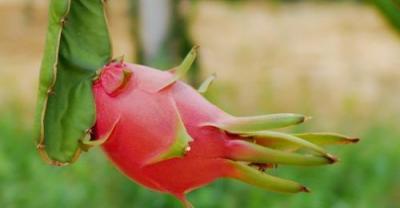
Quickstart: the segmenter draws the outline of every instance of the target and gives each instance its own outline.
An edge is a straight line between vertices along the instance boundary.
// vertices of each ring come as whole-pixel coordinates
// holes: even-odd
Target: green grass
[[[220,208],[258,207],[335,208],[396,207],[400,202],[400,159],[399,155],[400,147],[400,133],[392,124],[371,124],[360,136],[364,139],[357,145],[352,145],[338,148],[332,147],[331,151],[340,156],[341,162],[333,166],[310,168],[282,167],[272,171],[273,174],[299,181],[305,184],[312,189],[312,193],[291,195],[273,193],[264,191],[233,180],[220,180],[190,194],[189,198],[197,208],[207,207]],[[41,160],[36,152],[30,128],[25,127],[21,115],[13,111],[1,114],[0,125],[0,207],[99,207],[127,207],[131,208],[154,207],[180,207],[179,203],[171,196],[150,191],[132,182],[122,175],[110,164],[101,151],[97,148],[84,155],[77,163],[71,166],[62,168],[48,166]]]

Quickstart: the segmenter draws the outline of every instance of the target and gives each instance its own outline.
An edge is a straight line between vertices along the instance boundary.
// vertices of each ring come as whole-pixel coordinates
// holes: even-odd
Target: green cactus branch
[[[80,153],[79,141],[85,137],[95,122],[95,106],[91,89],[92,83],[92,78],[96,75],[96,71],[112,59],[111,45],[104,8],[105,1],[101,0],[51,0],[49,10],[49,17],[46,45],[41,70],[35,124],[37,147],[42,157],[52,165],[64,165],[75,161]]]

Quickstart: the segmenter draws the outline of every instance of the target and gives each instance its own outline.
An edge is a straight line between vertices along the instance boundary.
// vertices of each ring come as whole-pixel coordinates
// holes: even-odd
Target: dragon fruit
[[[224,112],[203,98],[196,90],[179,80],[190,67],[196,56],[196,47],[191,51],[179,67],[169,71],[161,71],[138,65],[128,64],[121,60],[111,61],[112,50],[105,12],[105,1],[79,0],[51,0],[49,8],[49,21],[48,32],[39,81],[38,98],[35,125],[35,136],[37,150],[44,161],[51,165],[62,166],[74,163],[79,157],[82,151],[86,151],[92,147],[100,145],[120,170],[132,179],[151,189],[172,194],[182,201],[184,207],[191,207],[185,195],[192,190],[207,184],[221,177],[232,178],[273,191],[294,193],[309,191],[303,185],[266,174],[269,168],[275,167],[279,164],[309,166],[335,163],[336,159],[319,146],[332,144],[353,143],[358,139],[330,133],[315,133],[293,134],[281,133],[270,130],[302,123],[307,117],[297,114],[278,114],[248,117],[235,117]],[[199,88],[198,92],[204,92],[213,79],[212,75]]]
[[[306,187],[298,183],[267,174],[266,170],[279,164],[309,166],[331,164],[336,162],[336,158],[325,151],[320,145],[351,143],[358,141],[358,139],[331,133],[316,133],[290,134],[271,131],[273,129],[299,124],[305,121],[307,117],[297,114],[276,114],[247,117],[236,117],[228,114],[209,102],[197,91],[178,79],[189,69],[196,56],[196,50],[193,49],[179,67],[168,71],[162,71],[139,65],[125,63],[121,60],[114,60],[101,70],[92,87],[96,105],[96,123],[92,131],[92,139],[82,141],[82,148],[87,149],[92,146],[102,144],[103,149],[111,160],[126,176],[151,189],[171,194],[177,197],[185,207],[192,207],[184,195],[221,177],[236,179],[271,191],[292,193],[309,191]],[[209,78],[205,85],[211,83]],[[202,91],[207,87],[202,85]]]

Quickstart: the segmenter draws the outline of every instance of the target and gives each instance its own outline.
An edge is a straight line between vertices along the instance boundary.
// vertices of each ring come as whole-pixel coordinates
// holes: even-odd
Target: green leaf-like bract
[[[111,44],[104,9],[104,2],[100,0],[52,0],[49,9],[49,23],[45,50],[41,68],[38,100],[36,112],[36,132],[38,148],[42,156],[52,164],[61,164],[73,162],[80,153],[79,140],[86,136],[89,129],[95,124],[95,105],[92,90],[92,80],[98,70],[111,60]]]

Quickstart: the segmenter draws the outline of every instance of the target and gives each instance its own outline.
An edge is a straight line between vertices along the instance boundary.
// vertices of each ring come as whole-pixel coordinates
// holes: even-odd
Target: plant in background
[[[130,178],[151,189],[172,194],[182,201],[185,207],[191,207],[184,194],[222,177],[234,178],[272,191],[293,193],[309,191],[306,187],[298,183],[272,176],[267,173],[268,169],[279,164],[286,165],[313,166],[335,163],[336,158],[325,151],[322,145],[355,143],[358,139],[331,133],[313,133],[291,134],[277,132],[270,130],[300,124],[306,120],[305,116],[297,114],[277,114],[247,117],[235,117],[224,112],[206,100],[196,90],[179,80],[189,69],[196,57],[196,47],[191,51],[179,66],[168,71],[161,71],[144,66],[125,63],[122,59],[111,60],[111,48],[104,11],[104,1],[82,0],[53,0],[50,5],[49,24],[46,49],[41,72],[37,110],[37,145],[40,155],[50,164],[60,166],[69,164],[77,160],[82,151],[87,151],[93,146],[101,145],[114,164]],[[204,92],[212,80],[212,76],[201,85],[199,91]]]
[[[376,6],[382,13],[386,18],[393,26],[393,27],[399,31],[400,31],[400,0],[372,0],[370,1],[376,5]]]

